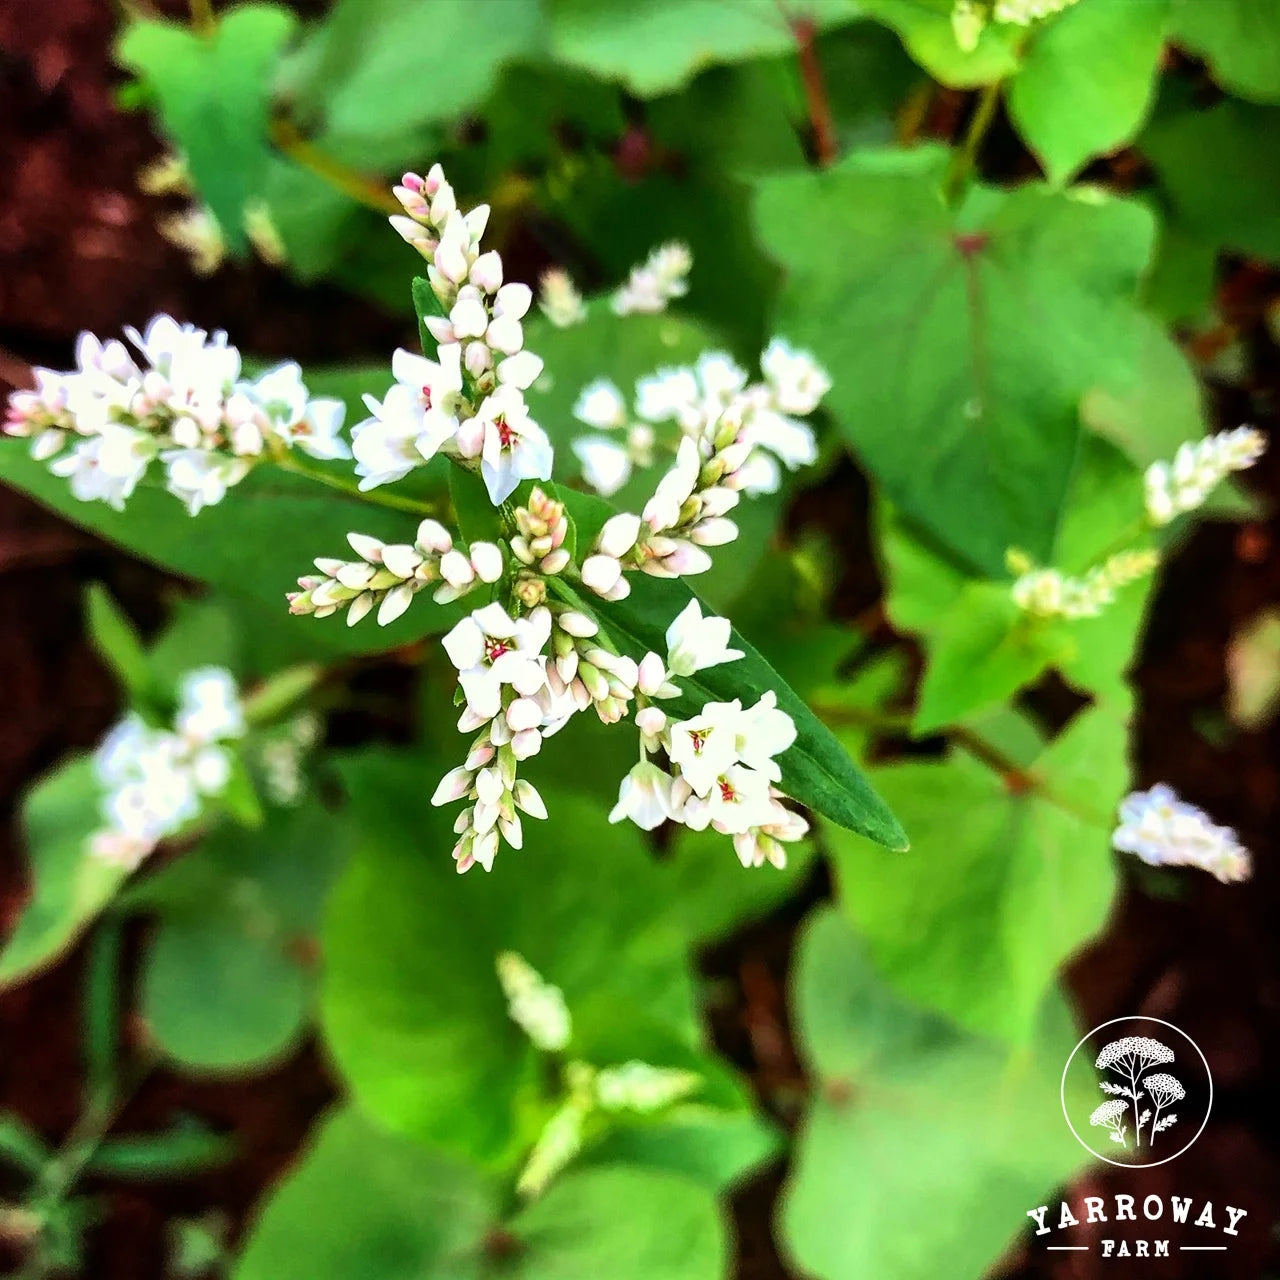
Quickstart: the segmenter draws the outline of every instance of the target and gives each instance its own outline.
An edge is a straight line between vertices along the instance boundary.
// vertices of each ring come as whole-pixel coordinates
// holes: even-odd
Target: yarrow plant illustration
[[[1177,1114],[1169,1113],[1161,1119],[1160,1112],[1173,1103],[1186,1097],[1180,1081],[1167,1072],[1151,1072],[1151,1068],[1173,1063],[1176,1055],[1169,1046],[1151,1037],[1129,1036],[1107,1043],[1097,1055],[1095,1066],[1100,1070],[1110,1071],[1125,1083],[1102,1080],[1098,1086],[1105,1092],[1116,1096],[1095,1109],[1090,1118],[1091,1125],[1108,1127],[1112,1141],[1127,1147],[1123,1118],[1130,1110],[1133,1118],[1133,1151],[1138,1151],[1143,1145],[1143,1127],[1147,1126],[1146,1147],[1151,1148],[1157,1135],[1177,1122]],[[1148,1106],[1140,1106],[1144,1098],[1155,1104],[1155,1112]]]

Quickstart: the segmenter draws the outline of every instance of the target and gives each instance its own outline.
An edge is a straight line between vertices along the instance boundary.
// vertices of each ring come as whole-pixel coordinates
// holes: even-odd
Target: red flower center
[[[485,646],[485,655],[488,662],[492,663],[508,651],[508,647],[504,642],[491,638],[487,638]]]
[[[497,428],[500,444],[503,449],[508,449],[512,447],[513,440],[515,439],[515,434],[506,422],[505,416],[500,415],[495,420],[495,424]]]
[[[736,792],[731,783],[725,778],[718,779],[718,784],[722,801],[726,803],[732,803],[736,798]]]

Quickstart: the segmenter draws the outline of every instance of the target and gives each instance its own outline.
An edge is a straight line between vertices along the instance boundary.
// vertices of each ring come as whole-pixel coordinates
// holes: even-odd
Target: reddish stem
[[[796,42],[802,81],[807,104],[816,157],[819,165],[825,167],[834,162],[838,154],[835,127],[822,69],[815,45],[816,27],[812,20],[805,18],[796,18],[789,21]]]

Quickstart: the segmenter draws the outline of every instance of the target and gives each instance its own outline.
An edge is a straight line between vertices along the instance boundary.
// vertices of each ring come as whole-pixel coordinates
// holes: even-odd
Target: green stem
[[[333,475],[312,469],[299,463],[287,453],[282,452],[272,456],[272,461],[283,470],[302,476],[366,503],[413,514],[421,517],[435,514],[436,509],[434,505],[394,494],[360,490],[358,486]]]
[[[945,185],[945,191],[950,199],[955,199],[975,167],[979,148],[994,118],[1002,86],[999,80],[983,88],[961,146],[955,151]]]
[[[404,213],[400,204],[381,183],[323,153],[303,136],[292,122],[285,119],[277,119],[271,123],[270,137],[275,146],[297,164],[354,201],[377,212],[388,215]]]

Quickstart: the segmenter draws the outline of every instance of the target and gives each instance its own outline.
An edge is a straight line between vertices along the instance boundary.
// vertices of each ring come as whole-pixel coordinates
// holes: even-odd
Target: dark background
[[[1207,1055],[1217,1090],[1213,1116],[1200,1141],[1176,1162],[1144,1172],[1093,1172],[1066,1194],[1190,1195],[1248,1211],[1229,1255],[1176,1255],[1158,1263],[1103,1261],[1098,1253],[1050,1255],[1024,1242],[1013,1250],[1000,1276],[1087,1277],[1124,1267],[1127,1275],[1256,1277],[1280,1270],[1273,1234],[1279,1184],[1280,972],[1273,931],[1280,880],[1275,861],[1280,803],[1280,723],[1246,735],[1224,718],[1226,646],[1260,609],[1280,602],[1276,522],[1271,520],[1201,526],[1163,574],[1135,681],[1141,695],[1135,782],[1165,781],[1237,831],[1256,859],[1254,880],[1231,888],[1191,872],[1178,897],[1154,896],[1152,882],[1133,875],[1107,935],[1071,968],[1071,983],[1085,1028],[1126,1013],[1158,1016],[1186,1029]],[[136,171],[162,151],[146,117],[117,110],[109,51],[115,17],[107,0],[0,0],[0,384],[23,385],[33,362],[68,368],[79,329],[111,335],[160,311],[228,331],[245,352],[313,362],[381,358],[413,328],[337,291],[298,288],[267,267],[229,267],[202,281],[153,227],[165,203],[138,193]],[[85,638],[81,599],[85,583],[104,579],[145,629],[156,626],[176,583],[0,488],[0,805],[0,933],[24,906],[24,869],[13,817],[26,785],[70,749],[93,745],[117,713],[116,691]],[[145,1280],[167,1274],[167,1222],[215,1211],[227,1215],[233,1241],[261,1197],[288,1167],[316,1114],[336,1092],[319,1047],[310,1044],[274,1070],[229,1083],[196,1082],[160,1070],[129,1105],[121,1126],[136,1131],[163,1128],[180,1111],[194,1112],[236,1140],[238,1157],[213,1173],[170,1183],[94,1183],[103,1217],[89,1233],[85,1276]],[[719,1045],[751,1074],[774,1113],[790,1121],[805,1084],[786,1026],[785,985],[796,921],[827,888],[819,877],[798,903],[705,957],[721,997],[712,1014]],[[63,1137],[79,1112],[82,947],[50,972],[0,997],[0,1111],[16,1112],[52,1142]],[[1280,282],[1249,262],[1226,262],[1220,272],[1221,329],[1198,340],[1200,356],[1238,346],[1246,372],[1210,386],[1220,428],[1252,421],[1276,438],[1280,358],[1265,322]],[[801,496],[792,520],[823,525],[847,557],[837,603],[848,616],[876,620],[878,587],[869,551],[863,484],[847,465],[818,491]],[[782,1169],[760,1176],[736,1196],[741,1276],[756,1280],[786,1277],[768,1232]],[[1273,503],[1280,495],[1280,449],[1273,448],[1249,477],[1254,492]],[[0,1241],[0,1274],[17,1262]],[[146,1035],[132,1018],[125,1034]]]

